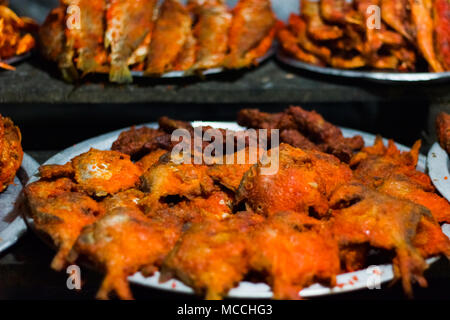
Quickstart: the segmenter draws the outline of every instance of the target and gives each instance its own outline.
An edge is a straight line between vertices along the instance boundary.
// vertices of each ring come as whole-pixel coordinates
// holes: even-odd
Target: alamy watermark
[[[196,127],[193,132],[185,129],[178,129],[173,132],[171,138],[172,142],[178,142],[171,151],[171,161],[177,164],[204,164],[208,165],[219,164],[260,164],[260,173],[263,175],[272,175],[278,173],[279,163],[279,129],[270,130],[262,129],[257,130],[253,129],[238,132],[226,130],[208,129],[204,131],[202,127]],[[205,142],[210,144],[205,146]]]

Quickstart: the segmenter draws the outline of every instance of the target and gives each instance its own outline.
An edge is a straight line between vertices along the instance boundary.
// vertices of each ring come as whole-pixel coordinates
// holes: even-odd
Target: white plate
[[[450,184],[449,161],[449,157],[446,151],[441,147],[439,143],[435,143],[430,150],[427,157],[428,171],[430,177],[433,183],[437,189],[441,194],[445,198],[450,201]]]
[[[337,276],[337,282],[338,286],[331,288],[316,284],[304,289],[300,293],[301,297],[305,298],[333,294],[367,288],[368,282],[379,276],[377,280],[381,283],[389,281],[393,279],[393,272],[391,264],[386,264],[349,273],[342,274]],[[112,144],[118,137],[120,133],[129,128],[126,128],[102,135],[82,142],[61,152],[48,160],[45,164],[63,164],[69,161],[74,157],[82,153],[87,152],[90,148],[94,148],[102,150],[109,150]],[[159,283],[159,272],[151,277],[145,278],[140,272],[128,278],[131,283],[142,285],[147,287],[181,293],[194,293],[192,289],[181,282],[177,280],[170,280],[165,283]],[[264,283],[254,283],[243,281],[238,286],[229,292],[228,297],[233,298],[272,298],[272,293],[270,287]],[[202,126],[209,126],[233,130],[242,130],[243,128],[232,122],[205,122],[197,121],[192,123],[193,127]],[[370,134],[350,129],[342,128],[344,136],[349,137],[360,134],[367,145],[373,145],[376,136]],[[425,171],[426,163],[426,158],[420,154],[418,165],[418,170]],[[397,144],[398,148],[403,151],[411,150],[403,145]],[[154,128],[158,126],[155,122],[145,125]],[[435,262],[438,258],[427,259],[428,264]],[[446,235],[450,237],[450,228],[445,227]],[[31,182],[38,180],[37,175],[32,177]],[[32,220],[28,219],[26,220],[32,224]]]
[[[22,189],[32,175],[37,169],[39,165],[35,160],[25,153],[24,154],[22,164],[18,171],[13,184],[8,186],[6,190],[0,194],[0,252],[2,252],[14,244],[26,231],[26,226],[20,214],[22,210],[23,198]]]
[[[328,67],[322,67],[302,62],[287,55],[280,48],[277,52],[277,59],[290,66],[298,69],[320,74],[346,78],[361,79],[384,83],[404,83],[427,82],[445,82],[450,81],[450,72],[442,72],[438,73],[430,72],[423,72],[419,73],[411,72],[391,72],[352,70],[339,69]]]

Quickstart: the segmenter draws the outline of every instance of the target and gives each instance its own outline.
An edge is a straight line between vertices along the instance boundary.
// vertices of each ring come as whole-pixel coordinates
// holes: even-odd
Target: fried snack
[[[196,61],[193,69],[207,69],[221,66],[227,53],[228,45],[229,30],[231,25],[232,16],[227,7],[221,0],[213,0],[205,1],[202,5],[196,1],[192,0],[187,3],[194,7],[194,11],[198,17],[198,21],[194,28],[194,35],[198,42],[197,46]]]
[[[136,163],[141,169],[141,171],[145,173],[147,171],[154,165],[156,164],[163,155],[167,154],[167,150],[162,149],[158,149],[156,150],[151,152],[145,156],[143,157],[138,161]]]
[[[408,0],[381,0],[381,9],[382,19],[391,27],[402,35],[411,42],[414,42],[414,35],[415,31],[412,25],[410,18],[410,12],[408,12],[409,3]]]
[[[11,58],[15,56],[25,54],[35,47],[35,41],[31,34],[26,32],[36,28],[36,24],[32,19],[24,17],[20,19],[12,10],[7,7],[5,2],[5,5],[0,4],[0,68],[11,70],[15,70],[15,68],[1,61]]]
[[[410,4],[413,23],[415,27],[417,34],[416,39],[417,37],[418,47],[422,54],[429,64],[431,71],[436,72],[443,72],[444,70],[442,66],[438,60],[436,56],[434,44],[434,25],[431,14],[431,11],[427,8],[425,0],[409,0]]]
[[[251,168],[244,176],[236,196],[238,202],[245,200],[246,205],[255,212],[267,216],[271,216],[282,211],[293,211],[301,213],[307,213],[322,217],[328,214],[328,196],[341,184],[352,179],[352,173],[349,167],[333,156],[315,151],[305,151],[294,148],[286,144],[281,144],[279,148],[279,160],[277,173],[272,175],[262,175],[261,169],[274,164],[263,165],[259,163]]]
[[[179,0],[166,0],[159,6],[157,0],[142,0],[138,1],[120,0],[82,1],[61,0],[59,7],[51,11],[40,31],[41,52],[45,58],[56,63],[66,81],[73,82],[80,78],[79,70],[83,76],[89,73],[109,73],[109,81],[119,83],[132,83],[132,70],[142,72],[148,76],[160,76],[171,71],[182,71],[185,75],[200,74],[207,69],[225,67],[233,69],[247,67],[257,63],[257,59],[265,55],[272,45],[276,30],[276,19],[270,4],[270,0],[241,0],[232,12],[222,0],[212,0],[204,1],[190,0],[186,6]],[[17,54],[27,51],[31,35],[25,35],[17,50]],[[0,50],[3,37],[0,30]],[[28,24],[29,20],[23,19],[22,24]],[[14,43],[18,42],[17,34],[15,34]],[[4,23],[0,23],[1,31]]]
[[[309,39],[307,32],[307,25],[305,21],[300,17],[292,13],[289,18],[289,25],[291,29],[297,38],[299,45],[305,50],[315,55],[324,61],[328,61],[331,57],[331,53],[330,49],[325,46],[322,46],[316,43]]]
[[[317,57],[307,52],[301,48],[298,44],[298,40],[291,31],[283,28],[279,29],[277,35],[277,36],[280,41],[282,47],[285,52],[297,59],[303,62],[309,63],[315,65],[324,66],[324,63]]]
[[[138,184],[141,173],[140,168],[131,162],[129,156],[116,151],[103,151],[93,149],[73,159],[72,163],[75,174],[74,177],[76,181],[83,190],[89,194],[101,197],[109,194],[113,194],[118,192],[135,186]]]
[[[81,231],[85,226],[94,222],[103,212],[103,208],[96,202],[85,194],[76,191],[76,185],[69,178],[63,178],[53,181],[38,181],[28,185],[25,189],[32,218],[33,218],[36,229],[44,232],[50,236],[58,249],[58,251],[51,264],[52,268],[56,270],[62,270],[67,263],[67,257],[72,247]]]
[[[15,126],[11,119],[0,115],[0,192],[3,192],[9,185],[13,183],[17,172],[22,164],[23,154],[21,143],[21,133],[19,128]]]
[[[379,136],[375,142],[374,146],[365,148],[351,160],[350,164],[354,169],[354,177],[364,184],[381,192],[401,199],[405,199],[424,206],[430,210],[434,217],[439,222],[450,222],[450,205],[447,200],[437,195],[429,177],[425,174],[416,170],[420,146],[420,142],[416,143],[410,152],[400,152],[392,141],[389,142],[388,147],[384,146],[382,139]]]
[[[194,224],[181,238],[175,247],[167,257],[162,268],[162,279],[168,279],[175,276],[191,287],[199,294],[203,295],[210,300],[215,300],[223,298],[227,292],[243,279],[248,270],[249,260],[248,253],[249,239],[248,235],[250,230],[263,220],[260,216],[247,212],[242,212],[220,222],[214,219],[210,219],[198,224]]]
[[[176,196],[191,199],[198,196],[206,196],[210,195],[212,191],[216,190],[213,181],[207,174],[208,167],[206,165],[184,164],[177,164],[172,161],[169,153],[168,158],[160,159],[158,164],[155,165],[142,175],[142,189],[146,192],[150,192],[146,198],[146,205],[151,208],[156,207],[162,198],[170,196]]]
[[[441,146],[446,152],[450,154],[450,115],[444,112],[440,112],[442,113],[439,113],[436,119],[436,128],[438,140]]]
[[[192,21],[188,11],[178,0],[165,0],[161,7],[158,18],[155,24],[146,69],[146,74],[161,74],[170,70],[173,64],[176,60],[186,42],[191,31]]]
[[[131,83],[133,79],[130,71],[128,67],[129,60],[134,51],[138,48],[148,34],[152,32],[154,11],[157,1],[153,0],[127,1],[128,0],[109,0],[108,9],[106,14],[105,48],[111,48],[110,60],[111,58],[111,64],[109,72],[109,78],[111,82],[124,83]]]
[[[416,58],[418,52],[428,63],[432,72],[441,72],[445,70],[446,56],[448,51],[447,18],[450,7],[447,0],[354,0],[350,1],[340,0],[321,0],[317,1],[301,0],[301,16],[293,15],[288,25],[281,28],[278,32],[278,38],[284,51],[293,57],[304,62],[320,66],[328,66],[344,69],[356,69],[360,68],[401,71],[399,72],[415,71],[417,67],[421,67],[422,60]],[[297,42],[294,38],[296,25],[298,30],[303,31],[301,20],[306,21],[307,32],[305,37],[302,32],[297,34]],[[381,21],[377,15],[376,8],[381,8]]]
[[[77,68],[81,71],[83,75],[101,70],[103,64],[106,62],[107,58],[104,46],[104,41],[103,37],[105,30],[104,24],[106,4],[106,0],[95,1],[87,0],[82,0],[77,2],[77,6],[79,7],[82,14],[80,16],[80,28],[74,28],[66,30],[66,38],[68,42],[72,44],[77,53]]]
[[[342,25],[346,23],[353,24],[361,26],[363,23],[362,18],[358,14],[352,7],[352,4],[345,0],[320,0],[320,12],[324,20],[328,22],[335,23]]]
[[[336,283],[336,276],[340,271],[340,267],[338,243],[333,237],[331,231],[321,221],[293,212],[283,212],[270,217],[263,223],[259,224],[251,234],[250,249],[250,265],[252,270],[264,274],[267,282],[271,285],[275,299],[301,299],[299,292],[304,288],[316,282],[320,282],[333,287]]]
[[[65,29],[65,17],[66,11],[64,7],[60,6],[52,10],[39,30],[39,40],[40,50],[45,59],[55,62],[58,62],[59,57],[62,55],[64,49]]]
[[[150,275],[156,270],[155,266],[159,265],[174,245],[181,232],[181,226],[169,220],[153,220],[146,218],[142,212],[132,206],[125,205],[116,207],[106,212],[104,216],[92,224],[83,229],[71,253],[71,260],[74,261],[78,255],[86,256],[97,265],[104,268],[107,273],[97,294],[98,299],[109,299],[111,292],[115,292],[120,299],[132,299],[132,294],[126,277],[140,270]]]
[[[321,41],[328,40],[333,40],[341,38],[343,36],[343,32],[338,26],[334,26],[328,25],[321,19],[319,3],[315,1],[309,0],[302,0],[301,3],[301,12],[303,16],[307,23],[307,30],[309,35],[315,40]]]
[[[377,192],[358,184],[349,184],[338,188],[331,198],[330,203],[333,208],[334,223],[333,225],[334,233],[340,245],[359,244],[367,243],[376,248],[395,251],[396,255],[393,261],[394,269],[394,274],[397,279],[401,278],[404,291],[408,296],[412,297],[412,282],[416,281],[423,287],[427,286],[427,280],[422,276],[427,267],[425,260],[413,244],[420,223],[423,217],[434,221],[430,213],[426,208],[408,201],[404,201]]]
[[[193,197],[190,199],[173,199],[174,202],[170,203],[170,199],[160,203],[156,207],[152,202],[151,197],[145,196],[139,203],[139,207],[141,207],[147,217],[154,218],[169,217],[187,226],[192,223],[199,223],[205,220],[210,219],[222,220],[227,218],[233,214],[232,209],[234,200],[232,194],[221,191],[213,191],[209,196],[203,196]]]
[[[449,1],[445,0],[434,0],[434,24],[436,48],[437,56],[442,66],[446,71],[450,71],[450,10],[450,5]]]
[[[165,132],[155,129],[144,127],[137,129],[134,125],[131,129],[121,132],[117,140],[115,140],[111,148],[113,150],[135,157],[141,156],[146,153],[153,150],[149,150],[146,147],[150,146],[146,143],[153,141],[158,137],[165,135]]]
[[[344,162],[348,162],[352,156],[354,151],[360,150],[364,146],[364,142],[361,136],[357,136],[350,138],[343,137],[342,132],[339,128],[324,120],[322,116],[314,111],[309,112],[299,107],[292,106],[282,113],[271,115],[255,109],[244,109],[239,112],[238,117],[238,124],[252,128],[264,128],[277,129],[281,130],[281,136],[286,143],[295,142],[294,146],[310,150],[315,150],[314,142],[320,150],[334,155]],[[284,129],[289,131],[283,133]],[[297,130],[297,133],[291,130]]]
[[[223,164],[215,164],[209,167],[207,173],[215,182],[233,192],[237,191],[244,175],[260,158],[265,152],[262,148],[247,147],[245,149],[238,151],[231,156],[225,154]]]
[[[231,23],[229,41],[229,53],[224,63],[227,68],[241,68],[249,65],[253,63],[255,59],[264,55],[270,48],[275,32],[276,19],[271,7],[270,0],[240,0],[233,10],[233,18]]]
[[[42,166],[39,170],[42,178],[47,179],[53,179],[63,177],[68,177],[73,178],[78,185],[79,189],[93,196],[102,197],[122,191],[136,186],[139,182],[139,178],[142,172],[139,166],[132,163],[128,155],[115,151],[102,151],[94,149],[90,149],[89,151],[74,158],[69,162],[64,165],[54,165]]]
[[[104,207],[106,212],[110,212],[114,209],[127,207],[126,208],[140,209],[139,204],[140,200],[145,197],[144,193],[137,189],[128,189],[128,190],[117,193],[106,198],[101,202],[102,206]]]

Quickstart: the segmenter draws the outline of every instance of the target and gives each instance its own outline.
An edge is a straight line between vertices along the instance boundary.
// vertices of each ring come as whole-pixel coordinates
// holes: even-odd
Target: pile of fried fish
[[[410,297],[413,293],[413,284],[428,285],[423,272],[428,268],[426,258],[443,255],[450,258],[450,241],[442,231],[440,223],[450,223],[450,203],[437,194],[428,176],[416,170],[421,142],[416,143],[409,152],[401,152],[391,140],[386,146],[379,136],[373,146],[364,147],[362,136],[344,137],[340,129],[328,122],[318,113],[293,106],[283,112],[271,114],[254,109],[241,110],[237,122],[248,129],[232,133],[234,138],[253,129],[267,129],[268,139],[272,139],[272,130],[279,129],[280,143],[251,144],[249,139],[240,147],[217,156],[229,159],[248,158],[254,153],[278,154],[278,169],[267,175],[265,170],[270,164],[266,161],[249,162],[227,161],[180,161],[175,150],[179,145],[172,137],[173,131],[181,129],[194,141],[212,130],[223,144],[230,132],[208,127],[194,128],[188,123],[163,117],[159,121],[159,128],[135,127],[121,133],[109,151],[92,149],[63,165],[45,165],[40,168],[40,179],[25,187],[31,216],[37,229],[52,238],[59,251],[51,264],[54,269],[61,270],[69,263],[88,260],[106,273],[97,298],[106,299],[115,296],[126,300],[133,297],[126,277],[139,271],[146,277],[160,270],[160,280],[179,279],[208,299],[221,299],[242,280],[265,282],[270,285],[275,299],[299,299],[301,290],[317,282],[330,287],[341,285],[335,280],[337,275],[367,267],[375,260],[393,264],[395,280],[401,280],[405,293]],[[196,145],[188,155],[206,154],[211,142]]]
[[[278,37],[284,51],[289,55],[303,62],[319,66],[329,66],[342,69],[356,69],[361,68],[406,71],[428,70],[432,72],[450,71],[450,2],[446,0],[324,0],[317,1],[308,0],[301,0],[301,15],[291,14],[288,24],[279,30]]]
[[[271,48],[275,32],[276,19],[271,7],[270,0],[240,0],[234,9],[230,10],[223,0],[189,0],[186,6],[178,0],[165,0],[160,6],[157,0],[95,0],[61,0],[60,6],[51,11],[40,31],[41,51],[46,58],[56,63],[65,80],[72,82],[89,73],[109,73],[110,82],[129,83],[133,79],[130,70],[143,71],[145,75],[156,77],[171,71],[182,71],[189,74],[219,67],[235,69],[251,66]]]
[[[17,16],[7,5],[7,1],[0,1],[0,69],[15,70],[15,68],[9,64],[8,65],[5,61],[16,56],[23,55],[35,47],[35,41],[30,32],[35,30],[37,28],[37,24],[30,18]]]

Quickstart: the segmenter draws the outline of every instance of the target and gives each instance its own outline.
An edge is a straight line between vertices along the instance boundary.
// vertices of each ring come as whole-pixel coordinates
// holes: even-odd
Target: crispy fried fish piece
[[[65,32],[68,50],[72,49],[77,53],[76,66],[84,74],[99,71],[107,59],[106,51],[104,50],[103,37],[105,30],[104,22],[106,10],[106,0],[90,1],[92,0],[78,0],[76,3],[77,8],[79,8],[79,25],[70,28],[66,28]],[[74,3],[72,0],[62,0],[70,9]],[[72,12],[76,15],[78,13]]]
[[[325,66],[324,62],[314,55],[307,52],[302,48],[298,45],[298,41],[294,34],[290,30],[283,28],[278,31],[277,36],[284,51],[295,58],[303,62],[304,62],[319,66]]]
[[[409,4],[408,0],[381,0],[381,11],[382,19],[391,27],[402,35],[411,42],[415,41],[414,40],[414,29],[411,23],[410,14],[408,11]]]
[[[329,209],[327,197],[336,188],[352,178],[352,173],[349,167],[333,156],[315,151],[306,151],[294,148],[286,144],[281,144],[278,150],[271,150],[271,152],[279,152],[278,173],[271,175],[263,175],[260,169],[274,164],[265,165],[259,164],[252,167],[244,176],[236,196],[238,202],[245,201],[246,205],[259,214],[270,216],[279,212],[292,210],[301,213],[308,212],[320,216],[325,216]]]
[[[23,156],[23,152],[21,144],[21,133],[19,128],[15,126],[11,119],[0,115],[0,192],[4,191],[8,185],[13,184],[14,178],[22,163]]]
[[[232,213],[233,201],[234,201],[232,193],[220,191],[214,191],[209,195],[204,197],[200,196],[189,199],[183,199],[179,202],[169,203],[167,201],[156,206],[152,205],[151,198],[149,202],[148,196],[143,198],[139,203],[139,205],[142,209],[147,217],[154,218],[169,217],[187,226],[192,223],[198,223],[203,221],[206,219],[213,219],[222,220],[228,218]]]
[[[117,193],[108,197],[104,199],[101,203],[105,209],[105,211],[109,212],[116,208],[128,208],[139,209],[139,201],[146,196],[144,193],[137,189],[128,189],[128,190]]]
[[[123,0],[109,0],[106,16],[105,48],[111,47],[111,56],[110,81],[120,83],[132,83],[132,76],[128,67],[128,61],[133,53],[143,41],[148,33],[152,31],[154,10],[157,2],[156,0],[137,0],[133,1]]]
[[[414,26],[416,30],[417,36],[417,40],[419,49],[429,64],[431,71],[436,72],[443,72],[444,70],[442,66],[436,56],[434,42],[434,24],[432,18],[432,13],[427,7],[426,0],[409,0],[411,8],[412,18]]]
[[[190,229],[184,233],[180,240],[164,261],[161,276],[163,280],[176,276],[200,294],[205,295],[206,299],[222,299],[227,293],[231,289],[243,279],[248,269],[248,252],[249,242],[248,235],[250,230],[264,219],[250,212],[242,212],[220,222],[214,219],[209,219],[197,224],[192,225]]]
[[[196,54],[196,62],[193,68],[196,69],[207,69],[221,66],[227,53],[228,45],[229,30],[231,25],[232,16],[224,2],[219,0],[212,0],[206,1],[202,4],[198,4],[198,1],[190,0],[189,4],[194,6],[194,11],[198,17],[198,21],[194,29],[194,34],[198,42],[198,50]]]
[[[106,275],[96,297],[102,299],[108,299],[111,292],[115,292],[120,299],[132,299],[132,294],[128,284],[127,277],[142,269],[147,274],[154,272],[156,266],[160,264],[176,242],[181,232],[181,226],[169,220],[153,220],[146,218],[142,212],[135,208],[129,206],[119,207],[110,210],[101,218],[94,223],[84,228],[77,241],[71,254],[72,262],[79,255],[86,256],[97,265],[106,269]]]
[[[159,163],[155,165],[142,175],[142,189],[146,192],[150,192],[146,198],[146,203],[148,207],[156,207],[161,199],[168,196],[176,196],[191,199],[198,196],[208,196],[213,191],[217,189],[214,185],[213,181],[207,174],[208,168],[206,165],[184,164],[177,164],[172,161],[169,153],[167,157],[159,160]]]
[[[271,7],[270,0],[240,0],[233,10],[233,18],[231,24],[229,36],[229,53],[224,62],[225,66],[229,68],[239,68],[247,66],[253,63],[255,59],[265,54],[271,45],[275,30],[276,19]]]
[[[151,152],[145,156],[143,157],[138,161],[136,163],[141,169],[142,172],[145,172],[158,162],[161,157],[167,153],[167,150],[162,149],[158,149],[156,150]]]
[[[348,162],[352,156],[354,150],[359,150],[364,146],[364,142],[361,136],[357,136],[350,138],[343,137],[342,132],[339,128],[326,121],[322,116],[314,111],[309,112],[300,107],[292,106],[281,113],[272,115],[258,111],[257,109],[244,109],[239,112],[238,117],[238,122],[240,125],[254,128],[265,128],[285,130],[298,130],[300,134],[306,136],[306,140],[297,135],[307,149],[314,149],[308,141],[309,140],[317,144],[320,150],[334,155],[344,162]]]
[[[340,271],[340,267],[338,243],[333,237],[330,229],[325,227],[320,221],[298,213],[290,212],[283,212],[270,217],[263,223],[256,226],[255,230],[251,232],[250,251],[250,264],[253,271],[260,272],[266,275],[267,282],[271,285],[275,299],[300,299],[299,291],[318,281],[327,285],[333,286],[336,282],[336,276]]]
[[[52,10],[39,30],[40,50],[45,58],[51,61],[57,62],[59,57],[63,52],[64,46],[63,48],[65,36],[64,32],[65,28],[65,18],[66,12],[64,6],[60,6]]]
[[[430,257],[440,255],[444,255],[450,260],[450,239],[443,233],[441,228],[439,224],[435,221],[425,217],[423,217],[418,227],[416,235],[413,241],[413,245],[417,248],[423,257]]]
[[[450,71],[450,4],[448,0],[434,0],[434,19],[435,39],[435,43],[437,55],[443,67],[446,71]]]
[[[322,18],[328,22],[340,24],[351,24],[359,26],[363,26],[363,19],[359,13],[352,8],[353,3],[345,0],[320,0],[320,11]]]
[[[420,142],[416,143],[410,152],[400,152],[392,141],[390,141],[388,147],[384,146],[382,139],[378,137],[374,146],[363,149],[359,154],[355,155],[350,164],[354,169],[354,177],[362,183],[378,190],[381,192],[422,205],[429,209],[438,222],[450,222],[450,205],[447,200],[437,195],[429,177],[416,169],[420,146]]]
[[[302,18],[295,14],[291,14],[289,18],[289,27],[293,32],[296,36],[299,44],[303,49],[315,55],[321,59],[326,62],[331,58],[331,51],[328,47],[320,45],[314,42],[308,37],[307,30],[307,24]]]
[[[160,12],[154,27],[147,64],[146,74],[161,74],[171,70],[173,64],[182,50],[191,31],[192,21],[188,11],[178,0],[165,0],[160,9]]]
[[[103,210],[99,204],[85,194],[74,191],[77,186],[69,179],[63,178],[55,181],[38,181],[31,184],[26,187],[25,191],[35,226],[38,230],[42,231],[49,235],[57,247],[58,251],[51,264],[52,268],[56,270],[62,270],[67,263],[67,257],[77,238],[84,226],[92,223],[102,214]]]
[[[443,149],[446,150],[450,155],[450,115],[444,112],[440,112],[442,113],[439,113],[436,119],[436,125],[437,137],[440,144]]]
[[[165,135],[165,132],[156,129],[145,127],[137,128],[134,126],[128,130],[121,132],[118,138],[112,145],[111,149],[123,153],[127,154],[133,157],[137,156],[141,156],[150,150],[145,147],[148,142],[153,141],[158,137]]]
[[[83,154],[72,159],[72,164],[74,172],[74,179],[83,190],[89,194],[101,197],[109,194],[113,194],[118,192],[135,186],[138,184],[141,173],[140,167],[132,163],[129,156],[116,151],[103,151],[93,149]]]
[[[253,165],[257,163],[258,159],[264,154],[264,149],[248,147],[235,153],[230,157],[226,155],[224,157],[223,164],[217,164],[213,165],[208,168],[208,175],[214,180],[229,190],[233,192],[237,191],[244,175]]]
[[[314,142],[320,145],[321,149],[338,157],[341,161],[348,162],[354,150],[359,150],[364,146],[364,142],[361,136],[356,136],[349,138],[345,138],[339,128],[326,121],[322,116],[314,111],[309,112],[299,107],[291,106],[287,111],[298,126],[300,132],[304,133],[306,136]]]
[[[333,40],[341,38],[343,36],[343,32],[339,26],[333,25],[327,25],[322,19],[320,12],[319,2],[308,0],[301,0],[301,13],[307,23],[307,27],[308,33],[312,38],[319,41],[328,40]]]
[[[412,282],[416,281],[423,287],[427,285],[426,279],[422,276],[427,267],[425,260],[414,246],[413,241],[417,233],[419,224],[423,217],[433,220],[431,214],[426,208],[408,201],[404,201],[375,191],[358,184],[352,184],[344,185],[337,189],[330,200],[330,204],[335,210],[333,211],[334,221],[333,228],[340,245],[359,244],[367,243],[376,248],[396,251],[396,256],[393,261],[394,267],[394,272],[396,279],[401,278],[404,291],[408,296],[412,296]]]

